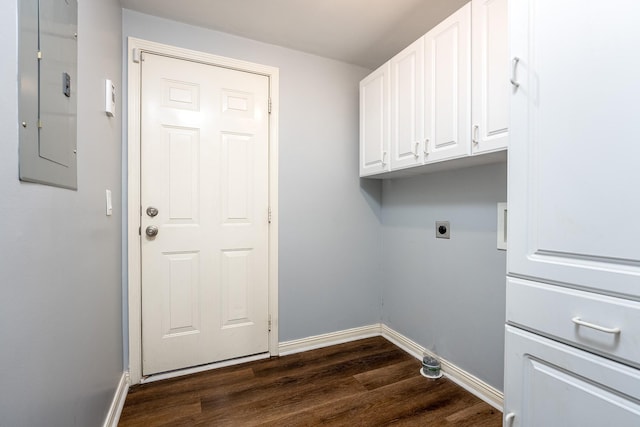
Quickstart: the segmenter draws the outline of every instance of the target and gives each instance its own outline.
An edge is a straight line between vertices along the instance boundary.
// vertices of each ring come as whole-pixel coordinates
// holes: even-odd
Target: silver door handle
[[[516,69],[518,64],[520,60],[518,57],[514,57],[512,61],[512,76],[510,80],[511,84],[517,89],[520,85],[516,78]]]
[[[606,333],[613,334],[619,334],[621,331],[621,329],[617,327],[611,328],[605,327],[584,321],[579,318],[581,317],[574,317],[571,321],[577,325],[582,326],[596,330]]]
[[[158,230],[159,231],[157,226],[148,226],[145,231],[146,235],[150,237],[154,237],[158,234]]]
[[[478,137],[479,125],[474,125],[473,127],[472,136],[472,140],[473,144],[478,144],[479,142]]]
[[[387,151],[383,151],[382,155],[382,159],[381,164],[383,167],[386,166],[387,163],[385,161],[387,155]]]
[[[429,138],[426,138],[424,142],[424,151],[423,149],[424,156],[428,156],[429,154]]]
[[[419,148],[420,142],[415,142],[415,152],[413,153],[416,159],[419,157]]]

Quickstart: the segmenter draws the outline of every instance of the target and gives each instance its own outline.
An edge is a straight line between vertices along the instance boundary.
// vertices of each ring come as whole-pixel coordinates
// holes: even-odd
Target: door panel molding
[[[278,180],[278,146],[279,68],[234,59],[129,37],[128,42],[128,120],[127,139],[128,143],[127,180],[128,198],[127,216],[128,304],[129,364],[131,384],[138,384],[142,381],[141,276],[140,211],[141,202],[140,195],[141,172],[140,168],[141,152],[140,128],[141,76],[140,58],[142,52],[150,53],[268,76],[269,82],[269,95],[271,103],[271,112],[269,116],[269,198],[270,216],[268,249],[269,253],[268,277],[269,307],[271,326],[269,337],[269,351],[272,356],[278,355]],[[180,102],[187,106],[191,102],[198,102],[191,89],[184,87],[182,91],[171,94],[172,102]],[[234,110],[242,110],[243,104],[237,99],[230,99],[230,108]]]

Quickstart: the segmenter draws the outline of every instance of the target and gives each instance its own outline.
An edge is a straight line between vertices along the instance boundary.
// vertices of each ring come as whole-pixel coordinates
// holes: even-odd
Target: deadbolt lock
[[[147,215],[150,217],[155,217],[158,213],[158,209],[154,207],[148,207],[146,210]]]

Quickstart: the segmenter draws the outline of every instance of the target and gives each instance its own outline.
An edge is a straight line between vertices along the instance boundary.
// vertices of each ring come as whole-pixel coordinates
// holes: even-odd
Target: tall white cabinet
[[[511,104],[509,138],[509,201],[506,354],[505,361],[505,426],[640,426],[640,199],[637,188],[640,181],[640,145],[636,131],[639,114],[640,80],[632,76],[640,67],[640,2],[632,0],[601,2],[538,0],[511,0],[509,4]]]

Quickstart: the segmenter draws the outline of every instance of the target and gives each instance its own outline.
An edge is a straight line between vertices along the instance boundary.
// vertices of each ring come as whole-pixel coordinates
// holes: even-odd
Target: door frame
[[[279,72],[278,68],[167,45],[136,38],[129,37],[127,50],[128,82],[127,169],[127,197],[128,303],[129,363],[130,384],[138,384],[142,381],[141,266],[141,245],[140,236],[141,196],[140,191],[141,177],[140,162],[141,137],[140,128],[141,78],[140,53],[145,52],[221,67],[263,75],[269,78],[270,115],[269,113],[269,152],[268,156],[269,178],[268,190],[269,196],[270,218],[268,241],[268,308],[271,327],[269,334],[269,355],[278,356],[278,217],[278,150]]]

